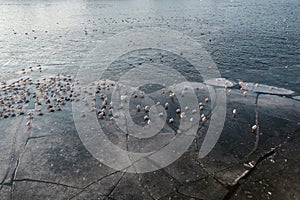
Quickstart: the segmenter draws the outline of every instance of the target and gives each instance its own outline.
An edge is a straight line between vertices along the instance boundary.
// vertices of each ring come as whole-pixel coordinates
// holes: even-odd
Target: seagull
[[[149,106],[145,106],[144,110],[145,108],[145,112],[149,112],[150,108]]]
[[[26,123],[26,127],[29,129],[31,129],[32,128],[31,121],[29,121]]]
[[[205,103],[208,103],[209,99],[207,98],[205,98]]]
[[[165,104],[165,108],[167,111],[168,107],[168,102],[166,102]]]
[[[254,133],[257,129],[258,128],[256,124],[252,126],[252,133]]]
[[[141,109],[141,105],[139,104],[136,106],[137,112],[140,112]]]
[[[234,108],[232,112],[234,119],[236,116],[237,110],[235,109]]]
[[[169,121],[170,124],[174,122],[174,119],[172,118],[170,118]]]

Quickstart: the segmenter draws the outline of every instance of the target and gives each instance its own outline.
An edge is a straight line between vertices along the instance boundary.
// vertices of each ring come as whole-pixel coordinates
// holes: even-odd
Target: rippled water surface
[[[244,1],[239,0],[227,1],[223,0],[181,1],[111,1],[37,1],[0,1],[0,44],[1,50],[0,58],[1,80],[7,80],[14,77],[16,71],[26,67],[39,65],[46,66],[54,66],[59,70],[75,73],[86,57],[95,46],[97,41],[103,40],[120,32],[140,27],[161,27],[173,29],[184,33],[201,43],[210,54],[220,70],[223,77],[261,83],[283,87],[299,92],[299,85],[300,25],[300,3],[296,0],[282,1],[284,0]]]

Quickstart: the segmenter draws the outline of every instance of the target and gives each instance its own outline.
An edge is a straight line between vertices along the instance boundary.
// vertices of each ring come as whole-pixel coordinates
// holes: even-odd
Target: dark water
[[[216,63],[223,77],[235,80],[240,79],[252,82],[257,82],[286,88],[299,92],[300,58],[300,2],[296,0],[265,0],[261,1],[219,0],[159,1],[155,0],[143,1],[132,0],[124,1],[39,1],[0,1],[0,58],[1,80],[7,80],[15,77],[18,70],[32,66],[40,65],[45,66],[54,66],[56,71],[62,71],[75,74],[82,62],[95,46],[97,41],[103,40],[120,32],[134,28],[153,26],[173,29],[186,34],[202,44]]]
[[[115,0],[1,0],[0,5],[0,155],[0,199],[62,199],[74,197],[78,199],[96,199],[89,196],[102,193],[103,189],[111,187],[106,195],[115,199],[146,199],[148,193],[154,194],[155,199],[176,197],[207,199],[261,199],[299,199],[299,166],[300,50],[300,0]],[[156,48],[144,48],[129,52],[112,61],[102,77],[116,81],[134,67],[139,69],[133,72],[142,76],[126,76],[125,85],[131,90],[138,79],[148,78],[155,83],[141,85],[140,89],[152,98],[138,98],[132,95],[128,115],[114,115],[127,110],[114,103],[113,117],[109,116],[110,109],[100,97],[93,99],[95,91],[90,91],[90,86],[78,88],[76,73],[89,80],[91,74],[77,73],[85,63],[97,66],[103,58],[93,63],[86,62],[98,44],[121,32],[146,27],[156,27],[175,30],[192,38],[203,46],[217,66],[222,76],[237,83],[241,80],[242,92],[237,84],[227,90],[227,102],[222,102],[221,95],[212,94],[199,83],[203,81],[194,66],[177,53]],[[197,107],[206,118],[186,118],[190,127],[201,125],[192,144],[182,156],[171,150],[181,157],[163,169],[150,173],[140,174],[136,177],[132,174],[112,174],[111,166],[96,157],[92,150],[100,155],[115,159],[114,152],[103,143],[102,136],[106,134],[113,144],[129,152],[148,152],[174,142],[173,138],[183,134],[178,125],[182,118],[175,109],[192,113]],[[174,71],[178,72],[192,83],[198,99],[195,105],[186,91],[186,83],[180,78],[176,85],[186,97],[185,106],[178,105],[179,98],[171,99],[169,93],[163,93],[158,80],[171,77],[171,82],[179,77]],[[152,126],[165,125],[157,137],[134,138],[141,128],[132,129],[128,116],[136,123],[146,127],[150,121],[145,119],[145,115],[150,116]],[[218,140],[205,158],[199,161],[200,149],[213,132]],[[160,100],[165,118],[152,117],[146,110],[146,106],[152,106]],[[97,135],[90,116],[96,119],[101,107],[109,115],[98,122],[105,133]],[[117,88],[118,83],[103,82],[98,92],[103,92],[112,100],[113,87]],[[152,70],[145,67],[150,66],[169,66],[173,69],[160,74],[152,78]],[[19,104],[24,106],[23,118],[18,109],[19,97],[24,94],[28,96]],[[220,100],[223,105],[214,107],[215,99]],[[107,53],[117,50],[119,46],[115,44]],[[137,104],[141,104],[143,111],[137,111]],[[216,91],[221,93],[225,89],[216,87]],[[8,80],[21,79],[17,84]],[[42,104],[38,105],[36,96],[40,98]],[[222,130],[208,128],[222,126]],[[160,157],[169,159],[171,154]],[[198,102],[203,102],[204,107],[199,106]],[[225,123],[220,125],[223,115]],[[101,143],[94,145],[97,138]],[[32,82],[24,77],[33,78]],[[31,74],[30,66],[35,70]],[[290,96],[290,90],[296,92]],[[165,102],[170,102],[167,109]],[[44,70],[40,73],[39,66]]]

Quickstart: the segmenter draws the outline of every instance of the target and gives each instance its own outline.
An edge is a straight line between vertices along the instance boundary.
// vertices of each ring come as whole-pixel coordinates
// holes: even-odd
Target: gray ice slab
[[[71,133],[69,135],[50,137],[39,138],[30,140],[20,162],[16,177],[17,180],[28,179],[47,181],[69,185],[75,187],[81,188],[102,177],[113,172],[113,170],[105,166],[91,156],[91,155],[82,145],[78,137]]]
[[[58,199],[67,199],[71,197],[79,191],[78,189],[61,185],[55,184],[46,183],[30,181],[17,181],[19,182],[15,182],[13,194],[12,195],[13,199],[47,199],[51,200]]]
[[[299,184],[300,184],[299,178],[300,174],[299,159],[299,155],[300,151],[299,144],[300,141],[299,132],[296,132],[278,151],[270,156],[265,158],[257,167],[247,181],[240,185],[236,192],[232,193],[230,200],[231,199],[274,199],[288,199],[295,200],[299,198],[300,194]]]

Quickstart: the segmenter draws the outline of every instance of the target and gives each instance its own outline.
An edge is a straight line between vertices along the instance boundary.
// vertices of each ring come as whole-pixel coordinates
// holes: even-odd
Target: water
[[[102,194],[117,199],[146,199],[149,193],[156,199],[172,197],[211,199],[251,198],[262,199],[295,199],[299,198],[299,162],[300,54],[300,0],[185,0],[143,0],[65,0],[2,0],[0,4],[0,141],[1,150],[0,157],[0,199],[30,199],[34,198],[61,199],[76,197],[80,199],[95,199],[89,195]],[[102,77],[114,81],[123,78],[128,91],[137,90],[135,82],[147,82],[138,88],[146,93],[144,98],[128,95],[130,112],[124,117],[120,105],[106,105],[89,86],[78,88],[76,73],[87,64],[100,66],[105,59],[94,59],[92,63],[85,62],[99,43],[121,32],[146,27],[157,27],[175,30],[192,38],[203,46],[219,69],[221,76],[232,83],[225,91],[225,84],[215,79],[206,80],[206,84],[215,86],[217,95],[202,84],[203,80],[197,73],[194,66],[174,51],[147,48],[128,52],[112,62]],[[116,164],[130,157],[113,155],[108,141],[101,136],[105,136],[116,146],[127,152],[149,152],[160,149],[171,150],[164,156],[156,156],[164,168],[154,172],[139,175],[117,172],[106,161]],[[180,147],[189,147],[182,156],[169,145],[186,132],[178,125],[182,117],[175,111],[180,107],[186,114],[187,124],[193,128],[197,125],[197,135],[190,145],[176,145]],[[151,66],[171,66],[188,80],[197,96],[197,102],[192,102],[182,77],[170,69],[168,76],[161,67],[153,73]],[[131,134],[140,133],[142,128],[158,125],[157,118],[165,127],[154,137],[137,137]],[[97,93],[104,93],[110,97],[117,85],[103,81]],[[181,88],[180,97],[187,97],[182,107],[178,98],[171,99],[169,89],[175,86]],[[161,101],[163,116],[143,110],[147,106],[158,105],[156,101]],[[113,106],[114,119],[109,115],[97,120],[98,111],[106,106],[108,110]],[[198,159],[204,143],[213,148],[205,158]],[[28,94],[24,103],[12,102],[24,93]],[[88,82],[94,74],[77,73]],[[172,155],[181,156],[177,160],[165,167]],[[227,99],[226,104],[216,103],[216,99],[222,102],[222,92]],[[156,162],[141,166],[157,168]],[[155,84],[162,79],[171,85]],[[129,126],[130,119],[141,127]],[[28,112],[34,112],[34,119],[28,119]],[[99,130],[99,125],[106,134],[94,134]],[[137,103],[142,106],[141,112],[136,111]],[[197,110],[201,113],[191,116],[193,109]],[[17,106],[24,106],[22,115]],[[252,125],[258,125],[256,131],[251,130]],[[118,43],[108,54],[119,48]],[[12,81],[24,79],[18,85]],[[169,103],[168,110],[164,109],[165,102]],[[144,120],[148,115],[152,122]],[[41,101],[41,105],[36,104],[37,98]],[[94,155],[105,156],[102,160]],[[169,123],[170,117],[174,119],[174,123]],[[199,101],[203,103],[202,108],[198,106]],[[192,105],[185,109],[190,100]],[[45,93],[45,87],[52,89]],[[171,41],[173,45],[180,41]],[[211,141],[218,142],[210,146]],[[32,126],[26,126],[29,121]]]
[[[74,74],[82,62],[95,46],[96,41],[103,40],[117,33],[134,28],[151,26],[169,28],[182,32],[193,38],[203,45],[217,64],[222,76],[233,80],[240,79],[247,81],[256,82],[283,87],[300,92],[296,79],[299,75],[300,35],[300,4],[298,0],[254,1],[194,0],[184,2],[180,1],[146,1],[142,3],[134,0],[128,1],[0,1],[0,43],[1,51],[0,58],[1,80],[7,80],[15,76],[15,71],[31,66],[35,66],[39,64],[43,66],[54,66],[59,70]],[[293,73],[286,74],[286,68],[291,68]]]

